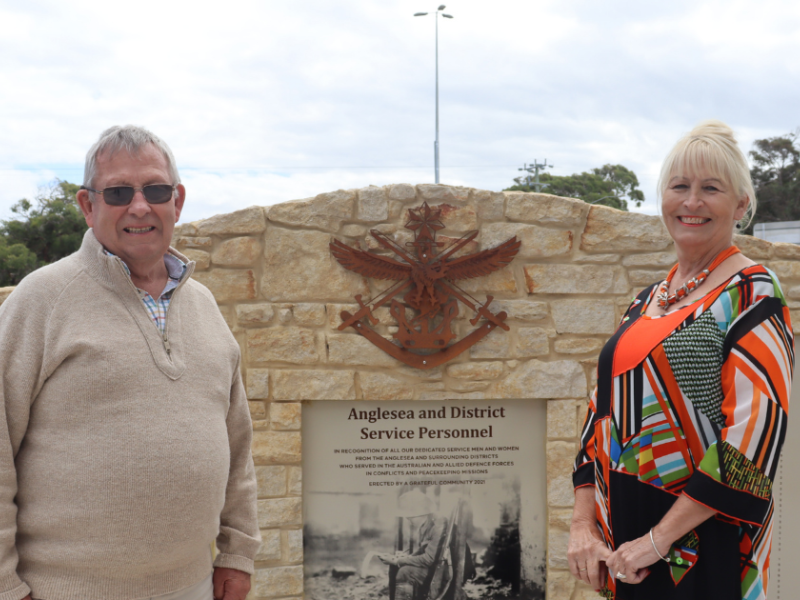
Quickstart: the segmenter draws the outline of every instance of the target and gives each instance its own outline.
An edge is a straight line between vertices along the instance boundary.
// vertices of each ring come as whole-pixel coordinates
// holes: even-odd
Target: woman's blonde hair
[[[698,124],[687,135],[680,139],[664,161],[658,183],[659,203],[672,177],[691,175],[702,169],[707,171],[737,192],[738,198],[749,197],[749,203],[744,216],[738,223],[742,227],[749,225],[755,214],[757,200],[750,174],[749,166],[745,157],[738,145],[733,132],[729,126],[719,120],[707,120]]]

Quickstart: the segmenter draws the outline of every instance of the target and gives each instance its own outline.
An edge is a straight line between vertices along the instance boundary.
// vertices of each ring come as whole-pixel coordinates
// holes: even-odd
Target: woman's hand
[[[601,537],[596,522],[573,519],[567,555],[571,573],[577,578],[592,586],[597,591],[605,585],[607,573],[606,562],[611,553]]]
[[[606,564],[612,576],[624,583],[633,584],[641,583],[650,573],[649,566],[657,562],[659,558],[656,554],[648,534],[635,540],[623,544],[607,558]]]

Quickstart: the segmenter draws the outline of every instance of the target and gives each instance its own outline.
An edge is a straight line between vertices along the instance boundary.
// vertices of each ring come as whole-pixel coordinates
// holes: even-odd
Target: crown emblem
[[[352,248],[335,239],[330,245],[331,253],[343,267],[366,277],[397,282],[367,302],[360,295],[354,296],[360,307],[353,315],[343,310],[339,330],[351,327],[379,348],[405,364],[419,369],[429,369],[445,363],[465,351],[497,327],[508,330],[505,312],[493,313],[488,309],[494,297],[487,295],[485,303],[476,300],[458,286],[455,281],[488,275],[507,266],[518,253],[521,242],[514,237],[493,248],[454,258],[456,253],[477,237],[479,231],[471,231],[449,245],[436,241],[436,234],[445,227],[441,220],[441,210],[424,203],[419,208],[409,210],[409,219],[405,226],[414,233],[415,239],[407,250],[376,229],[370,232],[379,245],[393,252],[395,259]],[[370,327],[379,324],[372,311],[388,303],[398,328],[393,341],[387,339]],[[470,323],[478,328],[457,342],[452,329],[452,321],[459,315],[459,302],[475,313]],[[407,308],[413,309],[414,317],[407,317]]]

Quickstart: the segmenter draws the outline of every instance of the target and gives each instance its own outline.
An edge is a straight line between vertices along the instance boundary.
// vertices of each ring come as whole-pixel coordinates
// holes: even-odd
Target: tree
[[[6,285],[14,285],[33,269],[56,261],[76,251],[80,246],[87,226],[75,198],[79,185],[56,179],[53,184],[39,191],[35,199],[35,203],[23,198],[10,209],[19,218],[0,221],[0,236],[4,250],[0,250],[0,270],[8,279]],[[31,267],[31,255],[36,260]]]
[[[791,221],[800,220],[800,147],[798,143],[798,132],[754,141],[754,149],[750,153],[753,163],[751,176],[758,200],[757,211],[758,222]]]
[[[9,245],[4,237],[0,235],[0,287],[15,285],[25,276],[38,267],[37,256],[22,244],[18,243]]]
[[[568,176],[557,176],[546,173],[540,175],[540,181],[548,185],[543,191],[556,195],[581,199],[589,203],[596,203],[627,211],[628,207],[628,201],[634,202],[638,208],[644,200],[644,194],[639,188],[638,179],[634,172],[621,165],[606,164],[602,167],[593,169],[589,172],[585,172]],[[530,191],[529,187],[519,177],[518,184],[504,191]]]

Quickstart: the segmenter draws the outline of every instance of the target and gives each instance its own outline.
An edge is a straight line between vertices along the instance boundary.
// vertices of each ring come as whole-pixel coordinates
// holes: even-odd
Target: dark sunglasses
[[[136,191],[141,191],[149,204],[161,204],[169,202],[173,196],[175,186],[167,184],[155,184],[145,186],[141,188],[135,188],[131,186],[117,186],[105,188],[104,190],[97,190],[84,186],[80,188],[101,195],[106,204],[114,206],[125,206],[130,204],[134,196]]]

